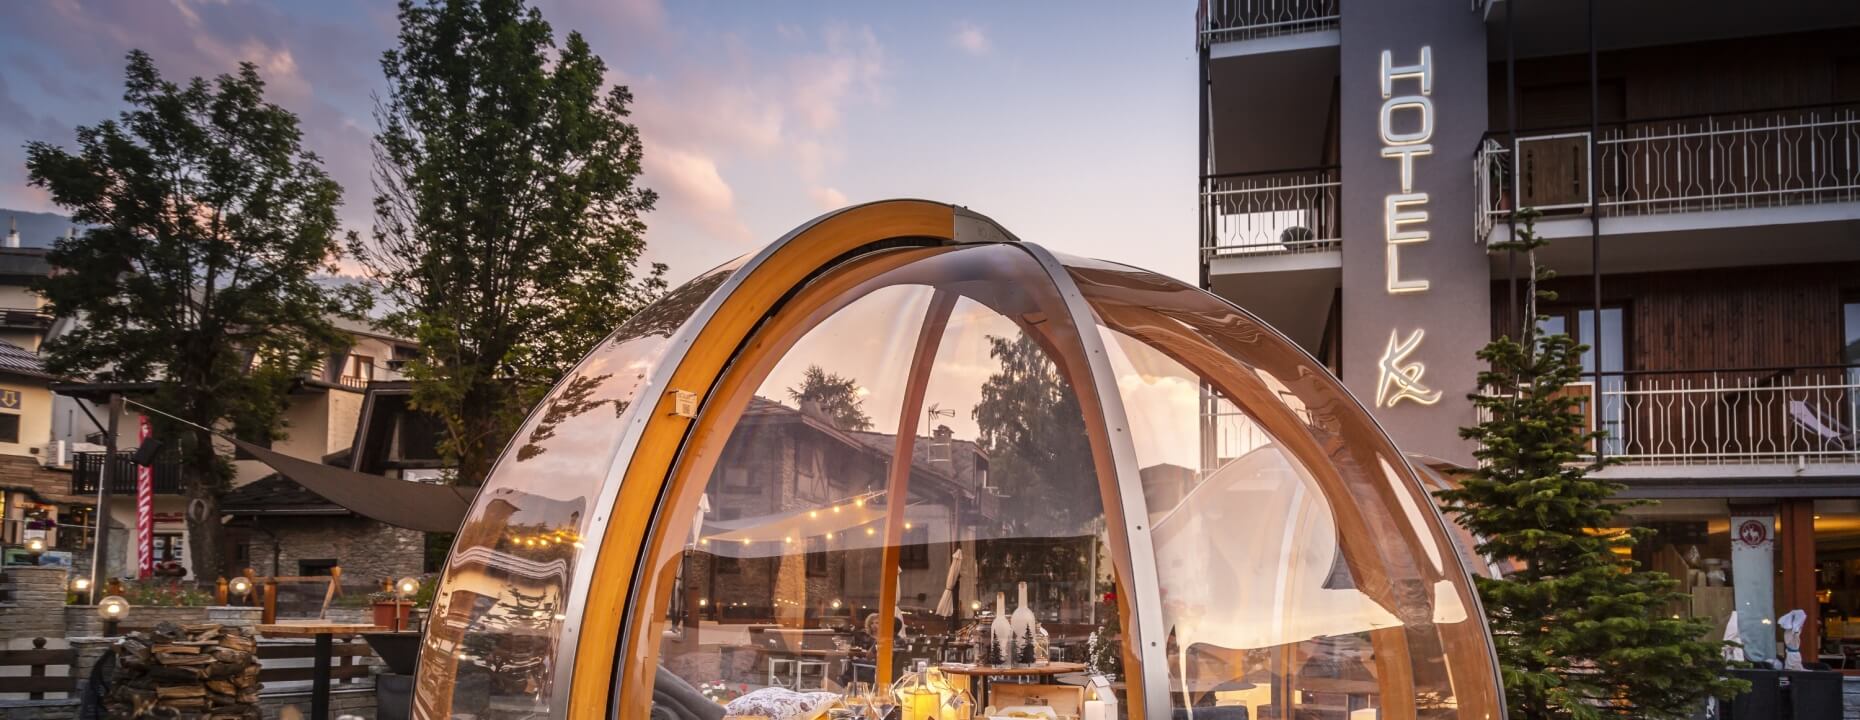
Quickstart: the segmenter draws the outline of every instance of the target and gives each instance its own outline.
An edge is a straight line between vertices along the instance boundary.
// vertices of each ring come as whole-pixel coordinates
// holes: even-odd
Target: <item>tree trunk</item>
[[[192,447],[188,448],[182,468],[187,506],[184,516],[188,533],[191,577],[198,582],[210,582],[225,575],[223,552],[224,529],[220,516],[220,494],[226,483],[222,477],[221,461],[214,446],[212,434],[195,429]]]

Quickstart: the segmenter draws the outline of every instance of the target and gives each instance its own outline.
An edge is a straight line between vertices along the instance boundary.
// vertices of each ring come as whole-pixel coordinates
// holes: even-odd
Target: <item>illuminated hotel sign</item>
[[[1400,260],[1402,247],[1428,242],[1428,193],[1414,191],[1416,158],[1432,154],[1435,113],[1430,97],[1433,87],[1431,46],[1422,46],[1416,64],[1395,66],[1392,51],[1384,50],[1380,57],[1380,88],[1382,99],[1377,125],[1382,147],[1379,155],[1399,163],[1399,191],[1383,197],[1386,262],[1386,291],[1392,295],[1423,293],[1429,289],[1429,280],[1414,275],[1411,267],[1405,275]],[[1425,365],[1407,359],[1420,345],[1426,333],[1416,328],[1404,338],[1399,330],[1391,331],[1388,345],[1378,365],[1377,407],[1390,407],[1403,400],[1430,406],[1440,400],[1441,393],[1422,384]],[[1402,94],[1395,94],[1399,83]]]

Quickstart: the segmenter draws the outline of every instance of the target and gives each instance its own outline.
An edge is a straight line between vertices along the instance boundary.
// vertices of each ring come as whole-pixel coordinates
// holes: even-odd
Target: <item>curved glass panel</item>
[[[1408,473],[1406,463],[1335,381],[1290,342],[1210,295],[1159,275],[1111,264],[1067,259],[1068,269],[1095,313],[1131,429],[1150,520],[1168,642],[1171,705],[1178,713],[1239,705],[1252,717],[1420,717],[1483,718],[1497,715],[1496,678],[1467,578],[1429,498]]]
[[[1105,533],[1104,493],[1116,483],[1100,474],[1101,436],[1074,391],[1083,362],[1077,336],[1048,277],[1025,252],[1008,245],[880,252],[830,272],[797,293],[747,344],[700,417],[657,523],[660,540],[639,593],[653,622],[623,661],[657,669],[650,688],[623,682],[619,716],[636,717],[651,711],[682,717],[671,699],[694,690],[723,701],[767,687],[846,693],[860,683],[888,684],[916,664],[970,663],[986,657],[988,643],[975,643],[977,626],[992,623],[998,595],[1010,613],[1019,610],[1020,587],[1046,636],[1040,655],[1057,662],[1088,662],[1093,631],[1106,639],[1100,655],[1122,661],[1119,609],[1104,602],[1116,585],[1109,555],[1123,540]]]
[[[675,333],[737,266],[733,261],[687,283],[637,313],[557,384],[525,423],[479,493],[456,538],[434,602],[418,670],[418,712],[421,717],[525,718],[548,713],[568,581],[581,563],[592,503],[600,494],[632,404]]]

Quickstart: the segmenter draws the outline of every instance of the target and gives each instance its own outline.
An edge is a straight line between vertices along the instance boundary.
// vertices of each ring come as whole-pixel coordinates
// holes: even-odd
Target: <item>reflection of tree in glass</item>
[[[871,419],[862,409],[863,398],[855,379],[828,372],[817,365],[810,365],[804,372],[802,383],[798,388],[792,387],[788,389],[790,399],[805,409],[807,403],[813,403],[823,415],[841,430],[854,431],[866,431],[872,427]]]
[[[1057,367],[1028,335],[1012,339],[989,336],[990,354],[1001,366],[982,386],[982,399],[973,410],[982,445],[989,455],[991,477],[1012,497],[1039,504],[1039,513],[1008,514],[1008,520],[1052,522],[1051,527],[1069,532],[1097,516],[1100,510],[1091,451],[1077,397]]]
[[[547,406],[528,436],[527,442],[518,449],[517,460],[522,461],[532,459],[546,451],[545,442],[554,437],[556,429],[562,422],[610,403],[614,404],[616,419],[625,412],[627,404],[610,397],[599,400],[592,400],[593,395],[612,374],[596,375],[577,375],[562,386],[548,402]]]

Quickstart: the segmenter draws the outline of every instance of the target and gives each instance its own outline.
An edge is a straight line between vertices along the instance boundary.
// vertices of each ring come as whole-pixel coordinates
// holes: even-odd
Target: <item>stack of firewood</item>
[[[260,665],[257,658],[255,641],[237,629],[216,624],[180,625],[164,622],[148,632],[131,633],[117,645],[117,673],[104,705],[112,718],[181,718],[210,720],[259,719]]]

